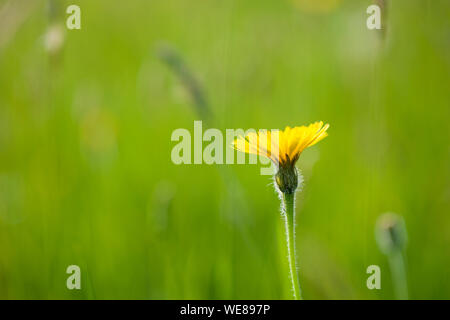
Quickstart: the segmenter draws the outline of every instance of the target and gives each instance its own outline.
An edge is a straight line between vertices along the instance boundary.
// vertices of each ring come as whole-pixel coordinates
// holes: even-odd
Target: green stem
[[[298,277],[296,263],[295,236],[295,212],[294,207],[295,197],[295,193],[283,193],[284,215],[285,226],[287,246],[290,278],[291,278],[292,284],[293,295],[295,300],[302,300],[301,293]]]
[[[405,266],[401,250],[396,250],[389,255],[389,262],[392,274],[393,281],[396,298],[398,300],[408,300],[408,288],[407,283]]]

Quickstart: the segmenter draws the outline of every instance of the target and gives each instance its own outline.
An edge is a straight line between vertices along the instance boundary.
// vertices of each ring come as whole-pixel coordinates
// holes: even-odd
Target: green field
[[[262,176],[258,165],[175,165],[171,160],[171,132],[180,127],[193,132],[194,120],[202,120],[204,128],[262,128],[269,129],[308,124],[320,120],[330,124],[329,137],[303,153],[298,163],[306,183],[297,198],[297,243],[300,280],[304,299],[395,299],[394,281],[387,257],[379,250],[375,237],[375,222],[382,213],[393,211],[404,218],[409,239],[404,254],[410,299],[450,299],[450,125],[450,0],[387,0],[382,14],[384,31],[366,28],[367,8],[374,1],[348,0],[257,0],[77,1],[0,0],[0,299],[291,299],[279,199],[268,176]],[[81,30],[66,29],[66,7],[74,3],[81,7]],[[81,269],[81,290],[66,289],[67,266],[78,265]],[[381,290],[369,290],[366,285],[368,265],[381,267]]]

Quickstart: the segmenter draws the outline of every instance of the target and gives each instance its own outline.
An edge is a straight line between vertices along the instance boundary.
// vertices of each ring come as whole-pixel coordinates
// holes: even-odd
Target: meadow
[[[320,120],[330,124],[327,139],[303,152],[297,165],[304,177],[304,186],[297,198],[297,243],[300,280],[304,299],[395,299],[393,274],[387,256],[380,251],[375,236],[376,220],[384,212],[393,212],[404,218],[408,241],[403,253],[410,299],[450,299],[450,126],[450,1],[412,0],[383,1],[383,31],[366,28],[367,8],[373,1],[349,0],[206,0],[130,1],[0,0],[0,299],[291,299],[279,199],[270,176],[260,175],[259,165],[239,164],[173,164],[171,134],[180,127],[193,131],[194,121],[202,120],[204,129],[275,128],[308,124]],[[81,30],[66,29],[66,6],[75,3],[81,8]],[[67,290],[67,266],[78,265],[81,270],[81,290]],[[366,268],[377,264],[381,271],[381,289],[368,290]]]

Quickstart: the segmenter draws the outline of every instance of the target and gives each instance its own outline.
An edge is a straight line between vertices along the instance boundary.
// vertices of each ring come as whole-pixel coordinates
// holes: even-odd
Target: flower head
[[[240,137],[235,140],[233,145],[235,149],[246,153],[264,156],[272,160],[274,164],[278,166],[279,170],[275,177],[277,184],[281,191],[290,193],[295,192],[298,182],[298,176],[295,164],[303,150],[317,143],[328,135],[326,131],[329,127],[328,123],[324,125],[322,121],[305,126],[300,126],[292,128],[287,126],[284,131],[267,131],[251,132],[244,137]]]
[[[395,251],[402,250],[406,247],[407,241],[407,235],[406,226],[403,218],[395,213],[385,213],[377,219],[375,233],[377,242],[380,249],[384,254],[389,254]]]
[[[295,165],[295,164],[303,150],[317,143],[328,135],[326,131],[329,127],[328,123],[324,126],[322,121],[305,126],[299,126],[292,128],[287,126],[284,131],[269,131],[251,132],[246,136],[237,138],[234,142],[234,147],[238,150],[247,153],[261,155],[271,159],[275,164],[283,167]]]

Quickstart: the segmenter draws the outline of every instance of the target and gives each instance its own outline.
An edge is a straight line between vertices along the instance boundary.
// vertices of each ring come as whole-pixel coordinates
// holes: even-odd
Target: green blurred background
[[[395,297],[387,257],[378,250],[373,230],[378,215],[391,210],[405,217],[409,240],[405,253],[410,299],[450,298],[450,141],[450,1],[388,0],[382,12],[384,32],[366,29],[367,8],[373,1],[281,0],[53,1],[0,0],[0,299],[287,299],[291,298],[279,201],[268,176],[261,176],[258,165],[174,165],[171,161],[171,134],[177,127],[192,130],[194,120],[204,120],[204,127],[229,128],[283,128],[321,120],[330,123],[329,137],[303,153],[298,165],[305,177],[305,185],[297,200],[297,245],[303,296],[307,299],[391,299]],[[81,30],[66,30],[66,6],[75,3],[81,7]],[[81,266],[82,290],[66,289],[66,267],[73,264]],[[368,290],[366,268],[373,264],[381,266],[381,290]]]

